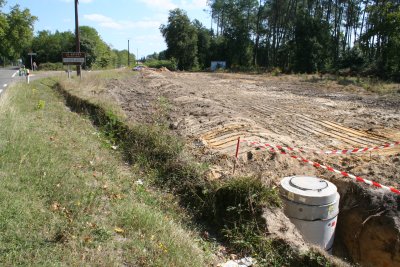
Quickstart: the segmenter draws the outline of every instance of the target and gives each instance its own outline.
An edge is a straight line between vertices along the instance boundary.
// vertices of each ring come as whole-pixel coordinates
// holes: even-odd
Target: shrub
[[[271,74],[274,76],[279,76],[282,72],[282,70],[278,67],[276,67],[271,70]]]
[[[170,60],[157,60],[153,59],[145,62],[145,65],[151,68],[159,68],[164,67],[172,71],[176,70],[177,69],[177,65],[175,60],[174,59]]]
[[[39,70],[49,71],[50,70],[64,70],[64,67],[62,63],[52,63],[49,62],[45,63],[41,63],[38,67]]]

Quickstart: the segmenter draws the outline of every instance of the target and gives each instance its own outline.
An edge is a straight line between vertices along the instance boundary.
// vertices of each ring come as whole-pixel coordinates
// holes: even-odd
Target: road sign
[[[63,52],[62,55],[62,59],[63,65],[80,65],[84,63],[85,63],[85,53],[83,52]]]
[[[28,53],[29,56],[36,56],[38,54],[36,53]]]

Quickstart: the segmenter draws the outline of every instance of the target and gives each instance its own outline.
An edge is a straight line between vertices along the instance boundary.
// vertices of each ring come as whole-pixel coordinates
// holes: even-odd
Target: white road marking
[[[7,84],[4,84],[3,87],[7,87]]]
[[[0,94],[1,94],[3,90],[1,88],[0,90]]]
[[[12,76],[13,79],[17,74],[19,71],[16,71]]]

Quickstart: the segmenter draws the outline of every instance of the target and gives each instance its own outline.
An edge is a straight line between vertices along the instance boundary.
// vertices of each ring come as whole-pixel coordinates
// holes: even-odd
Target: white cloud
[[[84,19],[91,21],[96,22],[101,26],[105,28],[108,28],[117,30],[121,30],[137,28],[145,29],[150,28],[154,28],[158,29],[161,23],[160,21],[152,20],[130,21],[117,21],[112,18],[105,16],[101,14],[86,14],[85,16],[84,14]]]
[[[153,9],[164,10],[171,10],[177,8],[181,8],[185,10],[202,9],[206,8],[207,6],[207,0],[181,0],[177,1],[169,0],[137,0],[140,2]]]
[[[178,6],[174,4],[171,0],[139,0],[139,2],[140,2],[151,8],[158,9],[162,9],[169,10],[177,8]]]
[[[184,0],[180,1],[180,8],[187,10],[199,9],[203,9],[207,8],[207,0],[193,0],[189,1]]]
[[[152,35],[145,35],[135,36],[132,40],[137,43],[141,43],[156,42],[154,43],[164,42],[164,38],[160,35],[162,34],[156,34]]]

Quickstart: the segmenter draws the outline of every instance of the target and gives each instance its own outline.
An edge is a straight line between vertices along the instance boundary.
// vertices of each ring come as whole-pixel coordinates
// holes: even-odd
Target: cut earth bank
[[[344,80],[338,82],[327,78],[304,76],[273,76],[218,73],[181,73],[143,69],[139,74],[126,75],[122,78],[110,79],[104,88],[95,88],[78,94],[86,94],[86,98],[100,98],[113,99],[122,109],[130,121],[145,123],[168,123],[170,129],[185,140],[188,148],[199,161],[209,164],[208,179],[213,180],[223,180],[232,176],[237,140],[241,138],[239,154],[235,176],[257,176],[268,186],[277,187],[281,178],[292,175],[312,175],[329,180],[336,184],[341,195],[340,211],[334,250],[334,254],[365,266],[400,266],[400,198],[397,194],[380,189],[370,188],[367,184],[355,183],[348,177],[331,173],[321,168],[314,168],[303,160],[299,161],[279,152],[280,147],[302,148],[306,153],[293,151],[289,153],[319,164],[323,164],[344,172],[353,174],[398,189],[400,176],[400,147],[397,142],[400,138],[400,93],[395,91],[388,94],[380,94],[368,91]],[[307,246],[280,209],[266,209],[263,216],[266,220],[267,231],[285,240],[290,244],[299,248]],[[369,151],[365,153],[325,154],[320,152],[353,148],[373,148],[385,144],[397,144],[388,148]],[[257,144],[271,144],[267,149],[256,149]],[[271,146],[276,149],[270,152]]]

